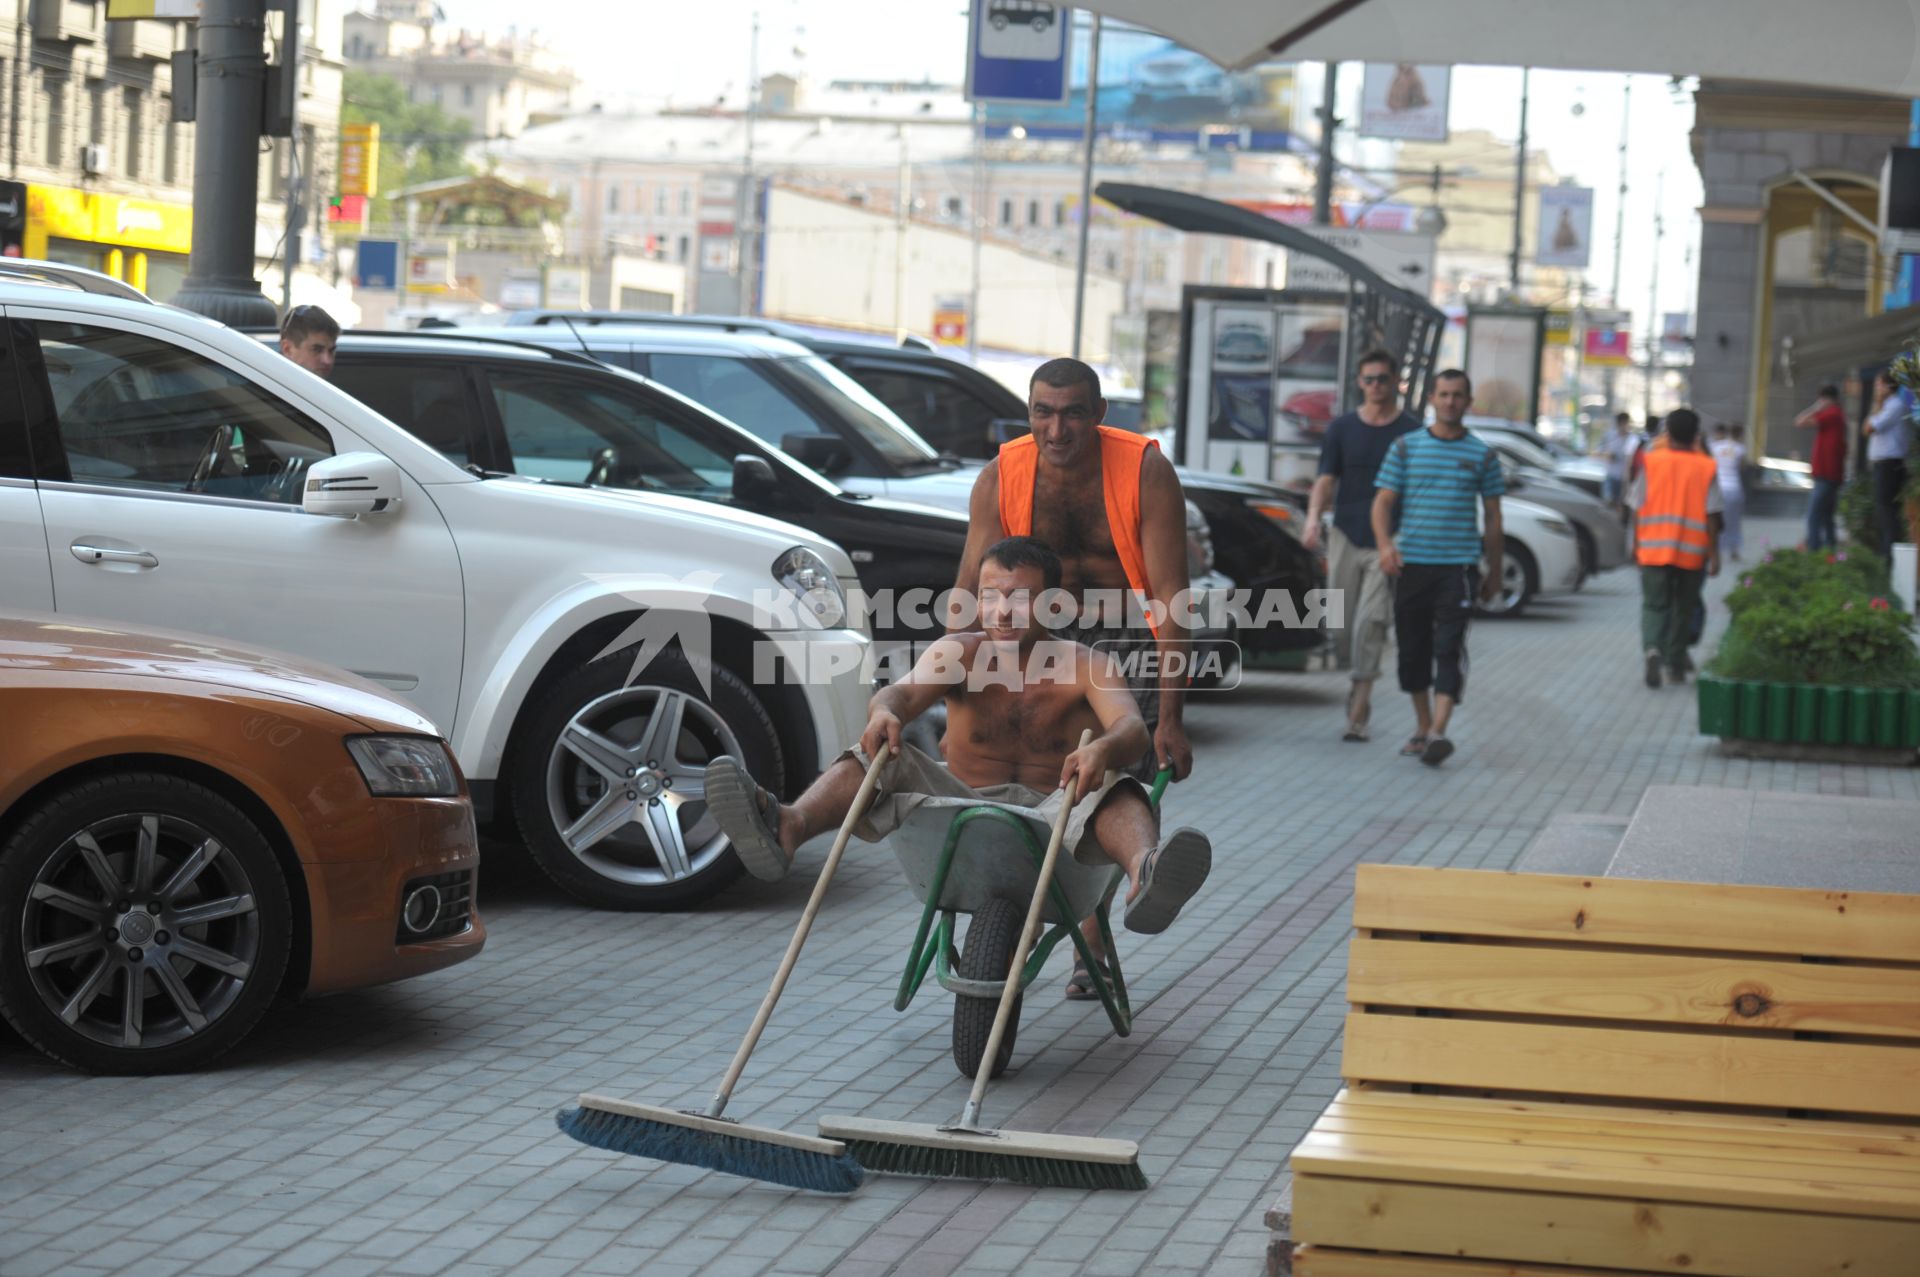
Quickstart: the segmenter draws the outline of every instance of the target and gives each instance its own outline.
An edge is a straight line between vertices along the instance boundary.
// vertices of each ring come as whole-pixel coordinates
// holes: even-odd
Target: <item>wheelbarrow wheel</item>
[[[957,966],[959,975],[965,979],[1003,981],[1008,973],[1025,919],[1025,905],[997,897],[972,915]],[[953,1058],[960,1072],[969,1079],[976,1077],[998,1008],[999,998],[956,995],[953,1019]],[[998,1078],[1010,1062],[1019,1026],[1022,997],[1017,995],[990,1076]]]

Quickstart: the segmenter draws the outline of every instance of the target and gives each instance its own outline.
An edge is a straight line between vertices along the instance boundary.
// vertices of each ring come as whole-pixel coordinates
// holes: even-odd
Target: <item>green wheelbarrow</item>
[[[932,971],[941,986],[955,995],[952,1057],[961,1074],[971,1080],[977,1073],[1052,831],[1036,813],[953,798],[930,797],[888,838],[908,882],[924,906],[893,1006],[905,1011]],[[1131,1029],[1130,1003],[1108,920],[1109,905],[1126,877],[1116,865],[1084,865],[1069,855],[1060,856],[1042,917],[1043,931],[1019,976],[1022,991],[1035,979],[1062,940],[1071,943],[1117,1035],[1127,1036]],[[1011,1059],[1021,1006],[1017,1001],[990,1075],[998,1077]],[[1088,917],[1096,917],[1106,961],[1095,959],[1079,928]],[[1163,768],[1150,788],[1149,801],[1157,809],[1172,773]],[[970,914],[963,946],[956,949],[956,918]]]

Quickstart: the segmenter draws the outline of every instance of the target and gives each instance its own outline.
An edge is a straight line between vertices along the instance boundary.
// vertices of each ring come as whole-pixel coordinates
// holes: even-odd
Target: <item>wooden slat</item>
[[[1579,1129],[1615,1129],[1673,1134],[1692,1140],[1852,1150],[1871,1147],[1880,1156],[1920,1157],[1920,1126],[1639,1107],[1567,1101],[1515,1100],[1455,1095],[1425,1095],[1391,1091],[1342,1088],[1327,1109],[1416,1120],[1476,1122],[1509,1119],[1544,1125],[1563,1122]]]
[[[1920,962],[1920,895],[1828,892],[1721,884],[1682,883],[1365,864],[1356,873],[1355,925],[1361,929],[1479,935],[1897,962]]]
[[[1776,1162],[1751,1162],[1673,1144],[1614,1147],[1519,1145],[1426,1136],[1418,1132],[1352,1132],[1322,1120],[1307,1135],[1291,1154],[1294,1173],[1582,1194],[1597,1197],[1644,1199],[1774,1210],[1785,1209],[1920,1222],[1920,1175],[1897,1167],[1868,1165],[1867,1157],[1849,1166],[1791,1166]]]
[[[1920,1147],[1863,1139],[1847,1147],[1823,1141],[1793,1142],[1778,1138],[1765,1142],[1718,1138],[1710,1128],[1639,1126],[1624,1121],[1607,1124],[1559,1122],[1537,1117],[1510,1117],[1503,1119],[1450,1120],[1436,1110],[1395,1113],[1333,1104],[1322,1114],[1312,1129],[1362,1135],[1403,1135],[1436,1140],[1524,1147],[1550,1157],[1560,1150],[1603,1149],[1640,1151],[1653,1155],[1709,1156],[1748,1164],[1754,1174],[1775,1174],[1780,1167],[1793,1176],[1819,1172],[1810,1168],[1871,1169],[1875,1175],[1906,1184],[1920,1198]]]
[[[1341,1064],[1342,1078],[1668,1101],[1791,1108],[1810,1107],[1907,1117],[1920,1116],[1920,1051],[1908,1047],[1720,1036],[1686,1033],[1358,1013],[1347,1017]]]
[[[1564,1016],[1660,1023],[1920,1038],[1920,972],[1899,968],[1817,964],[1699,955],[1357,938],[1350,944],[1347,989],[1350,1003],[1555,1017]]]
[[[1297,1174],[1293,1182],[1293,1239],[1302,1244],[1379,1250],[1717,1277],[1913,1277],[1915,1256],[1920,1254],[1920,1223],[1797,1212],[1583,1197],[1578,1195],[1377,1181]]]
[[[1556,1265],[1521,1264],[1342,1250],[1305,1246],[1296,1248],[1292,1261],[1294,1277],[1620,1277],[1620,1271]]]

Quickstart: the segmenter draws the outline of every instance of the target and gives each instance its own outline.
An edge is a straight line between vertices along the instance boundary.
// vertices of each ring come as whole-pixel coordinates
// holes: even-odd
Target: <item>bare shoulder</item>
[[[1163,502],[1180,503],[1184,501],[1184,493],[1178,476],[1171,462],[1158,447],[1149,447],[1143,451],[1140,478],[1143,505],[1153,505]]]
[[[973,496],[977,500],[984,494],[997,495],[999,483],[998,457],[996,456],[986,464],[977,476],[972,489]]]

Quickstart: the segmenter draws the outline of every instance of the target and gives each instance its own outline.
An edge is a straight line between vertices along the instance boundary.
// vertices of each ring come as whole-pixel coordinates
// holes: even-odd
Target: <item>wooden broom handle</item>
[[[960,1125],[964,1127],[975,1127],[988,1081],[1020,990],[1023,967],[1036,937],[1067,825],[1078,796],[1078,775],[1068,780],[1061,809],[1055,820],[1034,893],[1003,989],[996,1014]],[[1084,750],[1092,740],[1092,729],[1084,729],[1077,748]]]
[[[783,991],[808,935],[855,826],[863,816],[877,786],[880,771],[891,755],[890,746],[883,741],[869,765],[860,787],[846,815],[773,980],[746,1035],[736,1053],[718,1089],[707,1116],[720,1117]]]

